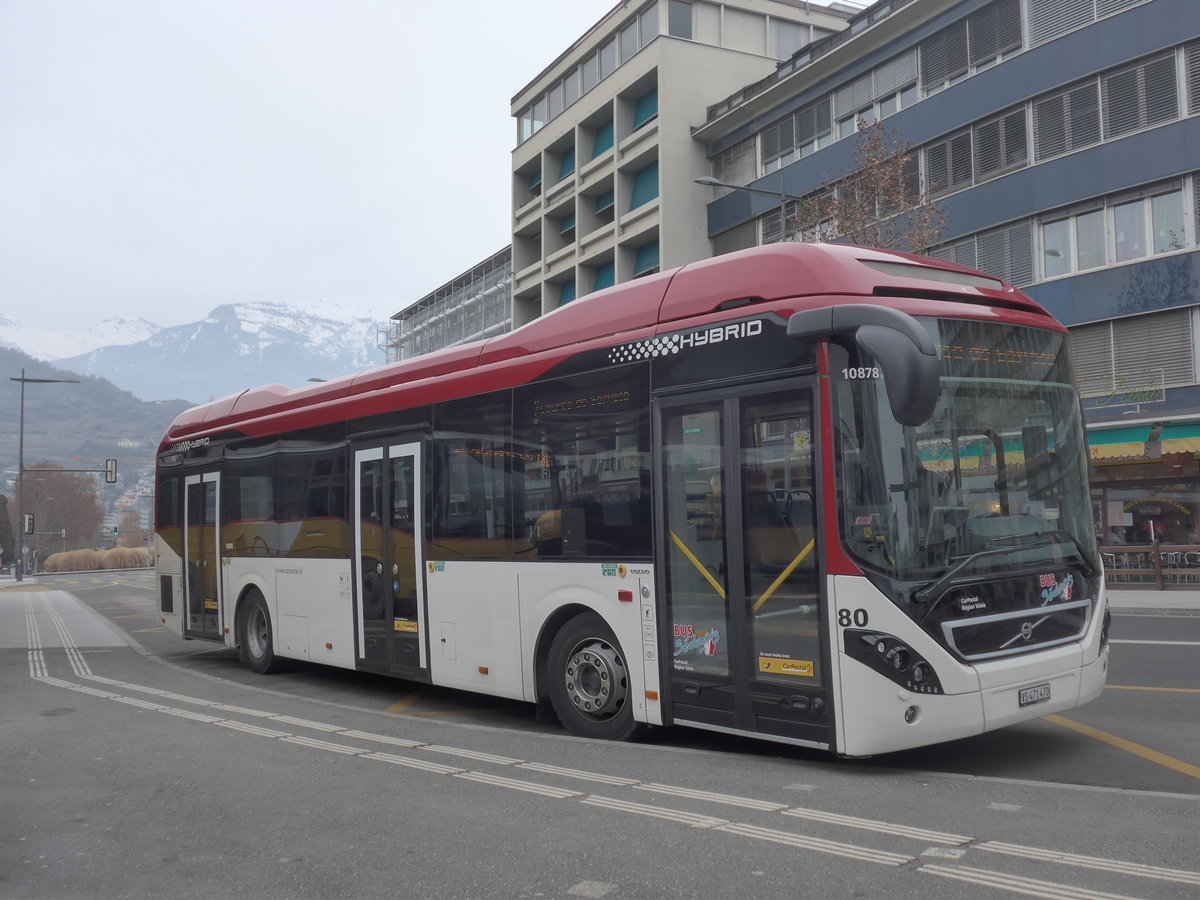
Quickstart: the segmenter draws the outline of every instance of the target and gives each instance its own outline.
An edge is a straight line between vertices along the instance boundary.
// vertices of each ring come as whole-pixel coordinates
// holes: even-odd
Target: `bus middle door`
[[[751,394],[711,393],[659,400],[657,430],[662,486],[660,552],[665,635],[664,654],[671,720],[726,730],[783,736],[814,745],[831,745],[826,643],[821,624],[822,597],[816,519],[813,379],[803,379],[772,390]]]
[[[367,668],[418,679],[428,674],[421,544],[423,522],[420,443],[415,442],[355,450],[355,549],[356,607],[360,664]]]

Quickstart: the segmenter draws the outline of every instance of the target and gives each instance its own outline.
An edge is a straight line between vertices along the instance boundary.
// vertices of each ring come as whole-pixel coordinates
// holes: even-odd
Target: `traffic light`
[[[35,525],[34,514],[30,513],[26,513],[23,517],[23,533],[27,535],[31,535],[35,533]]]
[[[115,539],[118,535],[118,527],[114,525],[112,529],[112,535]]]
[[[111,484],[117,482],[117,459],[111,458],[107,458],[105,466],[105,482]]]

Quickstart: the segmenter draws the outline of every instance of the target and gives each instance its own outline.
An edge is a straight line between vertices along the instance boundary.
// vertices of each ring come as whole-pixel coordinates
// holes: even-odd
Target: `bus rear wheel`
[[[257,673],[268,674],[281,670],[284,662],[276,658],[273,649],[273,629],[265,600],[259,591],[253,589],[244,600],[238,615],[239,657],[241,662]]]
[[[624,655],[614,635],[602,619],[594,613],[584,613],[569,620],[556,635],[551,645],[548,660],[549,695],[555,712],[567,730],[579,736],[611,740],[630,740],[645,729],[635,722]]]

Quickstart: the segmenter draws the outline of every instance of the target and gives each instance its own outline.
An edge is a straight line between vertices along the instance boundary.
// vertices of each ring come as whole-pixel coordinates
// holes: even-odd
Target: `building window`
[[[1100,142],[1100,108],[1098,83],[1093,79],[1088,83],[1077,85],[1033,102],[1035,156],[1040,161]]]
[[[636,99],[632,124],[633,130],[636,130],[654,119],[658,117],[658,100],[657,87],[644,94]]]
[[[1027,135],[1025,109],[1021,107],[974,126],[973,130],[975,149],[975,180],[980,181],[1025,165],[1027,161]]]
[[[596,128],[594,135],[592,154],[591,158],[594,160],[612,148],[614,139],[613,122],[609,120]]]
[[[1075,263],[1078,270],[1082,271],[1102,267],[1105,263],[1105,220],[1103,208],[1077,215],[1073,219],[1075,239]]]
[[[638,23],[636,17],[621,28],[618,36],[619,48],[619,64],[624,64],[635,55],[639,48],[638,37]]]
[[[1108,139],[1175,119],[1178,115],[1175,57],[1172,53],[1144,63],[1106,75],[1101,78],[1104,136]]]
[[[800,24],[772,17],[770,21],[771,36],[773,52],[776,59],[785,60],[789,58],[807,42],[808,32],[808,27]]]
[[[672,36],[691,40],[693,36],[692,17],[692,3],[685,0],[669,0],[668,9],[668,33]]]
[[[569,107],[578,100],[580,95],[579,80],[579,72],[578,68],[572,68],[564,78],[563,84],[564,94],[564,108]]]
[[[602,45],[599,51],[599,76],[601,80],[605,79],[615,71],[617,64],[617,42],[615,37]]]
[[[594,88],[599,81],[599,63],[598,54],[594,53],[587,57],[581,65],[583,93],[585,94]]]
[[[657,198],[659,194],[659,172],[658,161],[655,162],[638,171],[634,176],[630,207],[631,211]]]
[[[607,224],[612,222],[614,218],[614,191],[608,190],[597,196],[595,200],[594,213],[597,219],[603,224]]]
[[[593,290],[596,291],[613,286],[615,283],[615,267],[614,262],[610,261],[599,266],[595,270],[593,280]]]
[[[1072,264],[1072,253],[1070,237],[1071,227],[1071,218],[1042,225],[1042,233],[1044,268],[1045,277],[1052,278],[1070,273]]]
[[[1043,278],[1053,278],[1184,249],[1191,246],[1186,229],[1183,189],[1179,188],[1110,204],[1105,208],[1095,208],[1044,222],[1040,230],[1042,244]]]
[[[574,279],[562,283],[559,290],[559,306],[564,305],[572,301],[576,298],[576,284]]]
[[[659,271],[660,259],[659,243],[656,241],[637,248],[633,272],[635,278],[645,275],[652,274]]]
[[[971,184],[972,179],[971,164],[971,131],[964,131],[950,137],[928,145],[924,151],[927,192],[933,195],[946,193],[960,187]]]
[[[573,173],[575,169],[575,153],[574,146],[563,150],[558,177],[559,182]]]

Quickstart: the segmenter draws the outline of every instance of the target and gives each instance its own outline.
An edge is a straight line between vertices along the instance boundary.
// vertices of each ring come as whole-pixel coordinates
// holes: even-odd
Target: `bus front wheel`
[[[628,674],[624,655],[615,637],[602,618],[593,613],[584,613],[569,620],[556,635],[551,645],[548,660],[549,695],[555,712],[567,730],[579,736],[612,740],[630,740],[645,728],[634,721]]]
[[[273,629],[266,603],[261,593],[255,590],[247,595],[239,611],[239,620],[238,633],[240,640],[239,656],[240,661],[259,674],[268,674],[278,671],[282,668],[282,661],[276,658],[273,649]]]

